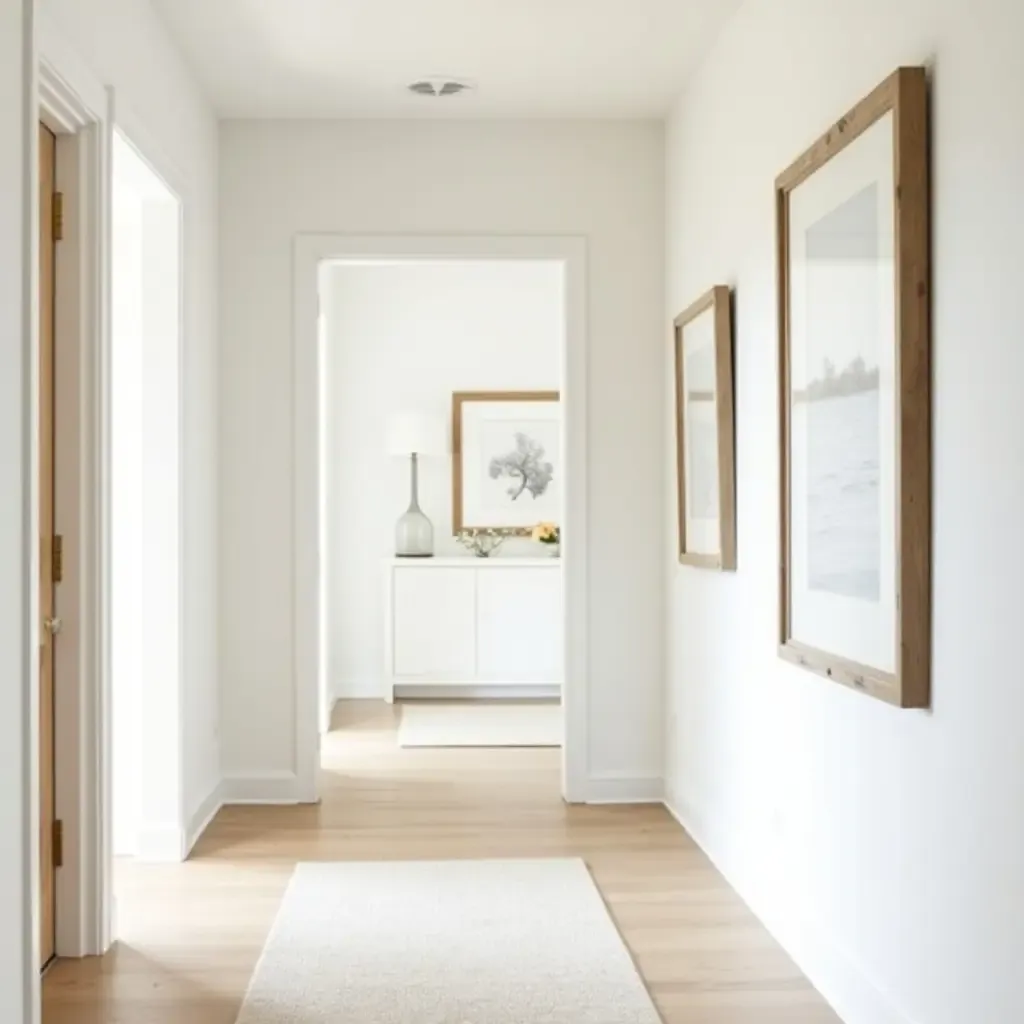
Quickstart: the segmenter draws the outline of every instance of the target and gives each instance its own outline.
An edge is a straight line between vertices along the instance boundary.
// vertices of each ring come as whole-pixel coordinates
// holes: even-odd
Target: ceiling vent
[[[442,76],[424,79],[411,83],[407,88],[412,93],[430,98],[440,99],[455,96],[468,91],[472,91],[475,87],[472,82]]]

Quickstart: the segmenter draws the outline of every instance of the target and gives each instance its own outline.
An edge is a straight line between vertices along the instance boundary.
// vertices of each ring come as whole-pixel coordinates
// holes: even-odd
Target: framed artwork
[[[561,523],[563,472],[561,410],[558,391],[529,392],[461,392],[453,394],[453,532],[469,529],[495,529],[526,536],[538,522]]]
[[[715,286],[674,320],[675,334],[677,478],[680,563],[709,568],[732,570],[736,568],[736,530],[733,368],[730,290],[725,286]]]
[[[927,707],[930,699],[930,305],[927,83],[923,68],[901,68],[837,123],[777,179],[781,509],[780,654],[828,678],[901,707]]]

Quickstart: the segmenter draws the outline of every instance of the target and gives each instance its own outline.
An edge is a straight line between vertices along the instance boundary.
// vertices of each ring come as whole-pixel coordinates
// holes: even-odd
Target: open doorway
[[[111,224],[110,511],[111,829],[111,847],[115,859],[178,860],[182,858],[181,670],[180,643],[181,488],[180,471],[181,201],[121,132],[113,131]],[[125,910],[118,897],[120,874],[114,870],[114,896],[120,915]]]
[[[549,748],[556,766],[564,732],[560,705],[564,670],[561,538],[565,476],[561,424],[562,358],[566,322],[564,266],[556,260],[364,259],[327,262],[320,273],[324,524],[323,562],[327,704],[342,703],[334,725],[363,722],[367,708],[356,709],[351,701],[398,703],[391,716],[400,748]]]
[[[310,235],[296,241],[295,426],[295,456],[296,798],[314,801],[318,796],[319,744],[336,693],[360,695],[395,718],[392,701],[418,700],[555,703],[552,757],[560,763],[561,795],[570,802],[587,800],[587,606],[585,246],[578,238],[364,237]],[[335,429],[324,411],[336,403],[339,374],[327,350],[360,299],[345,292],[350,285],[373,293],[350,358],[366,360],[374,347],[387,354],[351,399],[364,413]],[[544,466],[544,477],[507,523],[480,516],[495,494],[523,498],[523,481],[511,463],[523,453]],[[460,526],[518,530],[491,559],[476,558],[454,537]],[[528,535],[542,522],[560,527],[560,556]],[[398,516],[417,503],[432,523],[398,527]],[[522,731],[530,725],[495,712],[496,727]],[[405,303],[396,285],[402,276],[420,297]],[[430,534],[431,557],[416,557],[415,543]],[[353,591],[347,578],[358,562],[362,581]],[[360,483],[353,489],[348,470],[359,465]],[[385,321],[390,340],[374,335]],[[415,477],[418,501],[409,494]]]

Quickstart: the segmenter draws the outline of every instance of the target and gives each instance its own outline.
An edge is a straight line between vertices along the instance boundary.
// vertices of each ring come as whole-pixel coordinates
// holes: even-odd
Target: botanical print
[[[562,492],[561,413],[557,393],[539,392],[537,398],[528,397],[532,393],[513,393],[506,398],[479,393],[455,396],[456,433],[458,442],[453,518],[455,528],[491,528],[529,533],[538,521],[560,522]]]
[[[558,421],[544,418],[527,419],[500,408],[495,413],[483,412],[478,431],[479,447],[478,494],[480,511],[485,517],[478,525],[530,526],[550,512],[557,512],[556,495],[559,486],[557,459],[559,440]]]
[[[545,448],[543,443],[523,432],[516,432],[514,436],[515,444],[514,450],[491,459],[488,470],[491,479],[509,478],[513,483],[506,490],[512,501],[516,501],[527,491],[534,499],[544,494],[553,478],[554,468],[551,462],[545,460]]]
[[[812,589],[872,602],[880,601],[881,536],[879,371],[877,326],[880,314],[877,263],[879,257],[878,184],[872,184],[811,225],[806,232],[806,315],[805,386],[793,391],[794,437],[806,439],[806,492],[798,499],[806,502],[807,585]]]

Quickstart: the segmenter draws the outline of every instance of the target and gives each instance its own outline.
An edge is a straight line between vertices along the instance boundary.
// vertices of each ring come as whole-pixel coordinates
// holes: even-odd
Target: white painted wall
[[[31,294],[30,271],[24,253],[32,231],[31,154],[36,118],[29,116],[29,72],[25,59],[31,34],[31,2],[0,4],[0,185],[0,495],[0,603],[0,793],[0,905],[5,909],[0,916],[0,1020],[18,1022],[29,1020],[35,986],[32,982],[34,966],[30,959],[31,910],[36,886],[27,849],[32,833],[27,792],[32,774],[29,751],[30,637],[30,601],[26,592],[30,554],[36,547],[29,528],[28,490],[31,477],[29,453],[30,391],[25,388],[30,348],[29,301]]]
[[[328,608],[328,679],[335,697],[381,697],[384,671],[383,560],[394,556],[394,523],[409,501],[409,460],[390,456],[386,446],[391,417],[406,412],[424,413],[449,425],[454,391],[559,390],[565,316],[561,265],[551,262],[503,261],[453,262],[338,265],[329,270],[321,295],[325,319]],[[420,504],[433,525],[437,556],[466,554],[452,535],[452,458],[422,457],[419,472]],[[534,553],[534,544],[512,541],[507,544]]]
[[[117,627],[111,634],[112,750],[112,835],[114,856],[137,855],[141,814],[141,763],[142,759],[141,698],[143,671],[142,631],[143,539],[142,337],[143,332],[142,273],[143,202],[116,175],[122,164],[115,137],[114,176],[111,216],[111,534],[111,616]]]
[[[115,855],[139,855],[148,859],[179,859],[182,851],[183,766],[186,759],[181,728],[181,425],[180,410],[181,202],[118,132],[113,141],[111,385],[111,552],[112,615],[111,658],[113,734],[113,838]]]
[[[114,88],[117,116],[140,149],[183,199],[184,292],[183,413],[183,673],[184,819],[188,820],[219,781],[217,650],[217,445],[216,385],[218,128],[215,115],[150,4],[137,0],[37,0],[41,15],[100,81]]]
[[[1020,395],[1024,369],[1024,313],[1018,300],[1024,232],[1024,64],[1020,59],[1024,5],[1010,0],[747,0],[678,104],[671,121],[668,151],[668,313],[676,313],[713,282],[736,286],[739,571],[717,574],[673,566],[670,573],[668,779],[674,804],[731,879],[772,925],[851,1024],[954,1024],[1024,1020],[1020,967],[1024,948],[1024,691],[1021,687],[1020,580],[1024,572],[1024,420]],[[924,62],[933,67],[934,261],[934,711],[900,712],[789,666],[776,657],[778,586],[778,482],[773,181],[777,173],[898,64]],[[662,557],[673,551],[669,511]],[[663,371],[666,389],[671,378],[668,346]]]
[[[662,638],[660,541],[664,516],[661,387],[663,341],[663,147],[660,123],[224,122],[221,137],[221,465],[220,608],[225,772],[259,778],[295,771],[292,607],[291,440],[292,244],[297,232],[585,235],[589,246],[590,583],[592,776],[660,777]]]

